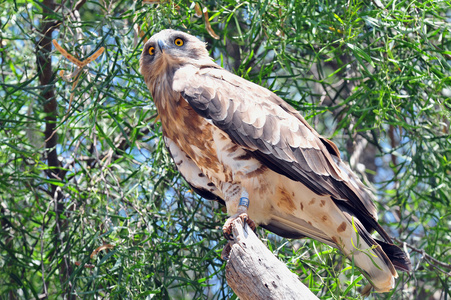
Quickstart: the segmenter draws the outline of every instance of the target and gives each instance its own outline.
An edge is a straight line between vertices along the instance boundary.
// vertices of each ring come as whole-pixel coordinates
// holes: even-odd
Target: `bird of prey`
[[[353,172],[341,161],[339,150],[333,142],[319,135],[296,110],[271,91],[233,74],[217,65],[209,55],[205,43],[190,34],[168,29],[155,34],[146,42],[140,60],[140,71],[151,93],[161,119],[164,141],[179,171],[191,187],[204,198],[224,201],[230,217],[224,228],[225,237],[230,238],[230,220],[240,217],[251,225],[255,223],[283,237],[292,238],[309,237],[337,248],[346,256],[353,259],[377,292],[386,292],[393,288],[397,274],[396,269],[410,271],[411,265],[405,253],[392,243],[391,239],[377,221],[377,214],[372,195]],[[377,240],[370,234],[376,230],[383,240]]]

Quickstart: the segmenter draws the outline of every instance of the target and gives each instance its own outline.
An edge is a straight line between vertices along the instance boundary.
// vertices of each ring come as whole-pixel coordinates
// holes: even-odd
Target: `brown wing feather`
[[[174,90],[180,92],[198,114],[210,120],[217,126],[228,134],[233,141],[248,149],[263,163],[275,171],[297,181],[301,182],[319,195],[329,195],[343,206],[351,210],[369,232],[377,230],[386,241],[391,242],[390,238],[377,222],[377,217],[371,194],[367,191],[354,174],[340,161],[338,149],[334,143],[320,136],[304,119],[295,109],[276,95],[268,90],[230,73],[224,69],[208,67],[199,69],[192,66],[188,66],[180,69],[175,73],[173,86]]]

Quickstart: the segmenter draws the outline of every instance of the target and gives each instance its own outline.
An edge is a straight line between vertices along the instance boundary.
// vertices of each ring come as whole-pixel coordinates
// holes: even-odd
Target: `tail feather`
[[[412,269],[411,261],[410,260],[407,256],[405,252],[397,246],[389,243],[378,240],[375,241],[382,247],[382,249],[386,254],[396,269],[403,271],[410,272]]]
[[[387,257],[392,265],[397,269],[401,271],[405,271],[409,272],[412,269],[410,260],[405,252],[400,248],[392,243],[392,240],[386,235],[388,237],[384,237],[385,241],[374,239],[371,235],[361,223],[358,219],[353,216],[346,208],[340,207],[347,218],[350,222],[354,221],[357,229],[362,238],[370,245],[376,245],[381,247],[380,251],[384,253],[383,256]]]
[[[387,292],[394,287],[394,279],[398,277],[396,269],[404,271],[411,271],[411,264],[405,253],[398,247],[392,244],[391,240],[387,241],[381,241],[374,239],[361,222],[350,211],[340,206],[340,215],[346,218],[350,229],[352,223],[357,232],[348,240],[342,240],[335,235],[331,235],[327,228],[315,228],[312,224],[294,216],[273,211],[270,218],[270,222],[260,225],[281,236],[289,238],[300,238],[304,236],[310,237],[334,247],[341,249],[346,256],[353,259],[364,275],[371,283],[377,292]]]
[[[345,215],[351,223],[355,224],[355,228],[356,228],[359,235],[369,246],[374,248],[373,250],[376,255],[384,262],[394,277],[397,278],[397,273],[393,264],[387,253],[385,252],[383,248],[368,232],[358,219],[354,218],[348,213],[345,212]],[[397,246],[392,245],[395,247]]]

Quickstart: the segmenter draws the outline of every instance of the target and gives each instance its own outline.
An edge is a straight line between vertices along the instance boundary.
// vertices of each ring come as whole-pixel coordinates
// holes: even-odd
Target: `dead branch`
[[[432,266],[441,272],[449,277],[451,277],[451,272],[448,272],[442,269],[443,268],[450,270],[451,270],[451,264],[447,264],[436,259],[430,255],[426,253],[424,249],[419,249],[415,247],[396,238],[391,237],[393,240],[402,245],[422,255],[422,258],[426,259]]]
[[[297,276],[293,273],[266,248],[246,223],[244,230],[241,219],[237,218],[232,224],[232,230],[235,240],[229,244],[231,248],[226,268],[226,277],[229,285],[240,299],[292,299],[319,300],[305,285],[300,282]]]

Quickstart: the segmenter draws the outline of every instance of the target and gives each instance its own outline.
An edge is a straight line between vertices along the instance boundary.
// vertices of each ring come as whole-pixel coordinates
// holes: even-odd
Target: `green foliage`
[[[216,61],[237,74],[273,90],[303,113],[320,133],[334,140],[355,169],[368,168],[361,175],[377,192],[381,223],[400,243],[405,241],[415,269],[412,274],[401,273],[394,292],[370,296],[379,299],[448,299],[450,295],[451,225],[449,209],[451,196],[451,142],[449,129],[451,117],[451,73],[450,4],[444,1],[267,1],[257,2],[237,1],[197,2],[209,12],[209,20],[218,40],[208,32],[205,17],[196,17],[194,3],[164,1],[159,4],[145,4],[140,1],[57,3],[7,0],[0,4],[0,268],[0,297],[12,299],[51,298],[164,299],[233,299],[233,293],[225,282],[224,263],[219,257],[224,244],[221,228],[226,217],[217,203],[204,200],[192,193],[176,171],[161,141],[161,129],[151,97],[139,73],[139,56],[144,40],[137,35],[137,25],[147,37],[167,27],[187,31],[204,39]],[[288,241],[259,229],[259,235],[320,299],[357,299],[366,280],[358,270],[336,250],[311,240]],[[53,38],[67,51],[80,60],[86,59],[102,46],[106,52],[83,69],[77,81],[74,77],[66,81],[58,73],[70,74],[76,67],[51,46],[51,54],[45,48]]]

